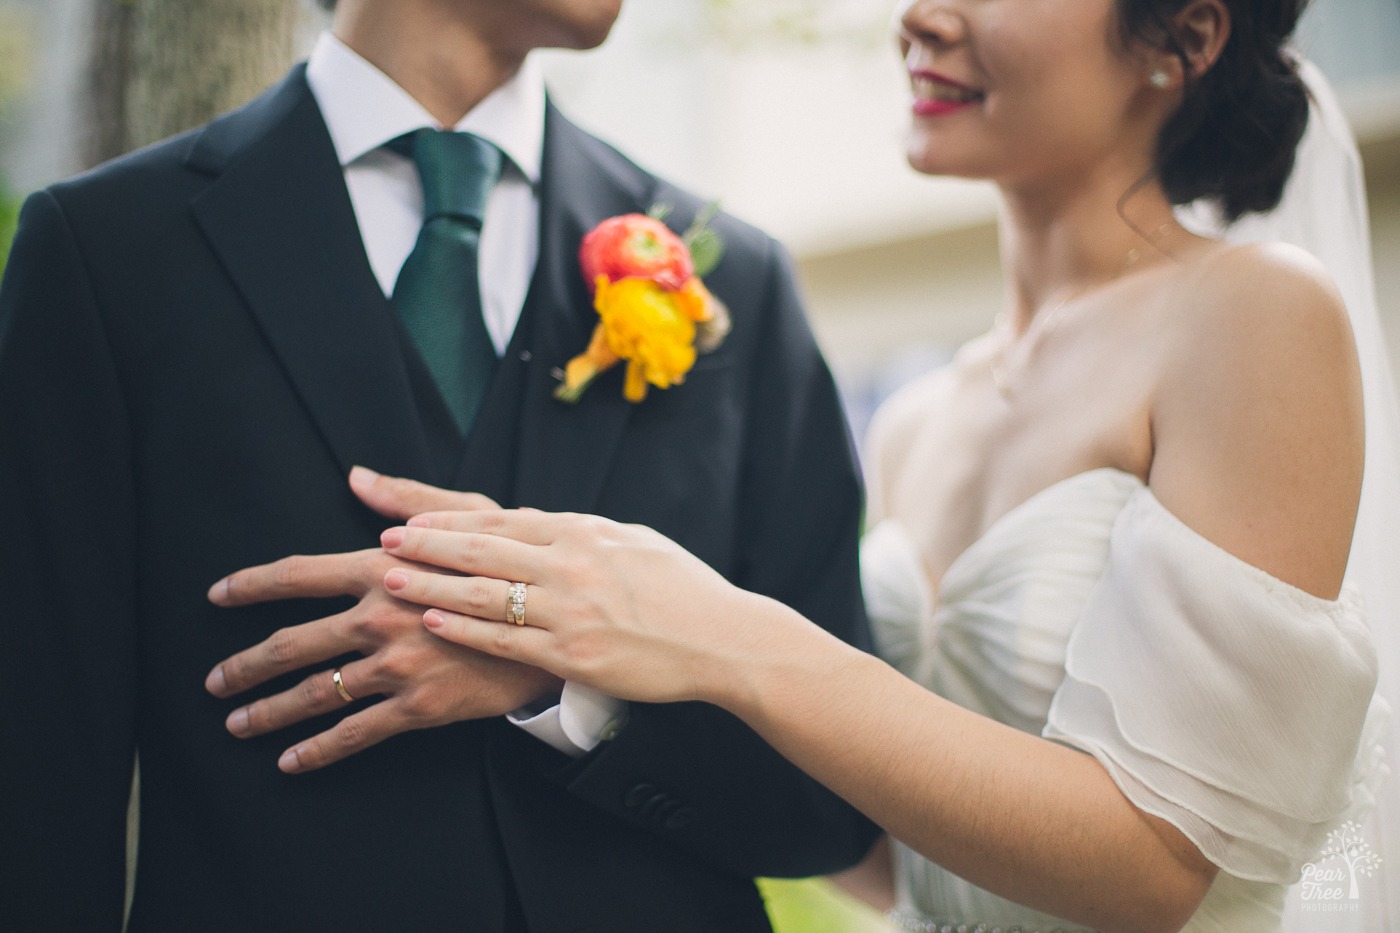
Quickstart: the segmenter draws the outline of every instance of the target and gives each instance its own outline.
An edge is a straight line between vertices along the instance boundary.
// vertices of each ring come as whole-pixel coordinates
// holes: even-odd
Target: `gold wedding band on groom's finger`
[[[337,668],[332,672],[332,678],[335,689],[339,696],[347,703],[354,702],[354,697],[350,694],[343,681],[341,669]]]
[[[518,626],[525,626],[526,583],[516,582],[510,585],[507,591],[508,601],[506,621],[511,622]]]

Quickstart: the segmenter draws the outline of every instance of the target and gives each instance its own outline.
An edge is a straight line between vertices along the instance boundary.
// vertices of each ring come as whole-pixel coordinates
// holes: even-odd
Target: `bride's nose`
[[[957,8],[958,4],[949,0],[905,0],[896,11],[896,23],[899,47],[902,55],[908,59],[911,47],[918,46],[945,47],[961,41],[966,33],[966,21]]]

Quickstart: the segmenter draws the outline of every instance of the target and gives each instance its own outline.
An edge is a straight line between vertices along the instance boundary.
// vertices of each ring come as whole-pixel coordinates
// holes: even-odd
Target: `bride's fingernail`
[[[404,571],[399,569],[395,569],[388,572],[384,579],[385,586],[389,589],[397,591],[407,586],[409,582],[409,575]]]
[[[413,527],[431,527],[431,520],[426,516],[420,515],[412,517],[407,521],[407,525]]]
[[[362,490],[367,488],[373,484],[378,478],[379,474],[365,467],[357,465],[353,466],[349,474],[349,482],[353,488]]]
[[[444,625],[446,620],[435,610],[430,610],[423,615],[423,619],[425,626],[431,629],[436,629],[440,628]]]
[[[383,547],[390,549],[398,548],[402,545],[404,534],[403,528],[399,527],[386,529],[381,535],[381,543]]]

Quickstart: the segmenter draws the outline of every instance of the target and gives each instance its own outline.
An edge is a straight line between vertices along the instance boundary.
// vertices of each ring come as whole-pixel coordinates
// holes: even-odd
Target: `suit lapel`
[[[612,215],[647,211],[655,181],[567,121],[550,106],[547,116],[541,195],[541,245],[539,261],[524,313],[531,315],[534,327],[521,416],[521,432],[517,468],[517,498],[520,504],[550,511],[594,511],[632,406],[621,397],[621,366],[599,378],[575,405],[555,401],[556,372],[586,347],[598,318],[579,267],[578,250],[582,238],[595,224]]]
[[[430,460],[397,337],[391,309],[369,267],[339,163],[319,111],[299,67],[279,86],[245,109],[211,125],[191,150],[190,165],[218,175],[191,204],[198,222],[256,319],[343,472],[360,463],[390,474],[423,478],[431,476]]]

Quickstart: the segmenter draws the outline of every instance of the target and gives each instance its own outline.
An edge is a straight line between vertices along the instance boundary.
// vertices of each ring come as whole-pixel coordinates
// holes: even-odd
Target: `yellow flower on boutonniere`
[[[662,223],[663,210],[654,209],[650,215],[631,214],[605,219],[582,239],[579,262],[594,294],[594,306],[600,318],[587,349],[567,363],[554,396],[566,402],[576,402],[595,377],[620,362],[627,361],[623,396],[632,403],[644,400],[650,385],[662,389],[681,383],[694,364],[697,354],[716,349],[730,330],[727,308],[703,284],[700,278],[714,268],[722,254],[722,243],[707,226],[716,209],[708,207],[680,237]]]

